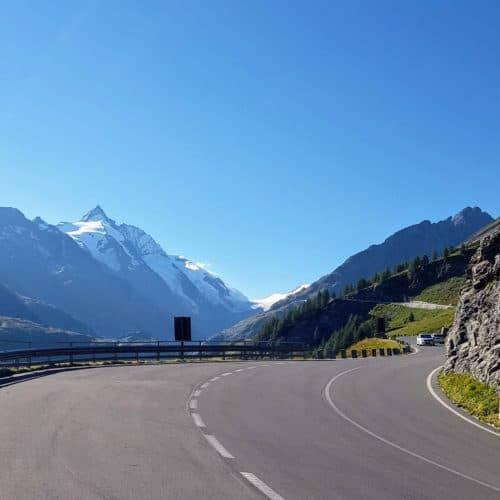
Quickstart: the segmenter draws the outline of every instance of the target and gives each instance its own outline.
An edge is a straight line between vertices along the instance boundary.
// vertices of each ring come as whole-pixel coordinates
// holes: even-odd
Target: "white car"
[[[429,345],[433,346],[435,345],[435,341],[432,335],[433,334],[423,333],[417,336],[417,345],[422,346]]]
[[[434,340],[435,344],[443,344],[445,343],[444,336],[440,334],[432,334],[432,336]]]

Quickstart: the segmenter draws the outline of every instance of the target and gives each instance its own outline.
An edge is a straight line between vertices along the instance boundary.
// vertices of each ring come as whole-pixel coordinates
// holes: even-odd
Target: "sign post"
[[[181,359],[184,360],[184,342],[186,341],[191,342],[191,318],[184,316],[174,317],[175,341],[181,341]]]

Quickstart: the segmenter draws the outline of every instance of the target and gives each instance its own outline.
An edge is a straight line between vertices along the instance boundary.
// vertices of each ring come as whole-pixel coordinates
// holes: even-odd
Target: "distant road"
[[[283,498],[289,500],[328,499],[500,499],[500,440],[453,415],[430,396],[425,385],[427,373],[443,362],[443,348],[430,346],[411,356],[316,362],[261,362],[197,364],[103,368],[52,375],[0,389],[0,498],[8,500],[45,499],[129,499],[228,499]]]
[[[410,308],[427,309],[445,309],[454,308],[454,305],[447,305],[437,304],[421,301],[410,301],[406,302],[393,302],[394,305],[399,305]]]

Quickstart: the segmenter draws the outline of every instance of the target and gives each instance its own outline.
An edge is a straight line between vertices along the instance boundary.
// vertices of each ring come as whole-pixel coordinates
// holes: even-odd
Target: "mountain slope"
[[[36,314],[28,307],[25,304],[19,297],[4,286],[0,284],[0,316],[4,316],[25,319],[31,321],[36,321],[37,319]]]
[[[250,317],[243,322],[223,331],[221,335],[225,338],[247,338],[255,335],[265,319],[270,317],[283,315],[288,309],[302,303],[324,289],[337,294],[348,284],[355,284],[359,279],[368,277],[387,268],[421,255],[431,255],[435,251],[440,251],[446,247],[458,245],[480,229],[493,221],[491,216],[477,207],[473,208],[467,207],[455,215],[437,223],[432,223],[427,220],[415,225],[410,226],[395,233],[386,239],[383,243],[372,246],[348,258],[345,262],[330,273],[311,284],[307,289],[300,291],[273,305],[269,311],[260,314],[254,322]]]
[[[0,208],[0,281],[20,295],[40,300],[61,309],[79,321],[85,323],[100,336],[108,337],[119,337],[131,330],[143,330],[155,336],[167,337],[171,332],[171,315],[150,302],[124,280],[97,261],[69,237],[57,229],[38,218],[30,222],[19,210],[11,208]]]
[[[219,278],[196,264],[181,256],[168,255],[152,237],[139,228],[126,224],[118,224],[106,215],[102,208],[98,206],[89,212],[79,221],[71,223],[59,223],[58,228],[96,259],[129,283],[143,295],[159,307],[166,308],[176,315],[193,315],[193,332],[199,338],[203,338],[216,332],[253,313],[253,305],[243,294],[228,286]]]
[[[303,342],[318,348],[326,342],[331,344],[340,330],[346,328],[360,337],[350,341],[354,342],[362,338],[381,334],[394,335],[411,335],[427,331],[439,331],[441,327],[449,327],[453,320],[454,308],[418,309],[405,306],[413,303],[406,301],[440,284],[449,283],[451,279],[464,276],[470,259],[476,248],[472,247],[444,258],[429,262],[423,259],[419,260],[418,266],[408,268],[404,271],[395,273],[379,282],[372,283],[357,291],[340,298],[331,299],[325,290],[298,306],[288,309],[279,319],[271,317],[261,324],[257,336],[257,340],[266,340],[294,342]],[[352,325],[347,328],[348,322]]]

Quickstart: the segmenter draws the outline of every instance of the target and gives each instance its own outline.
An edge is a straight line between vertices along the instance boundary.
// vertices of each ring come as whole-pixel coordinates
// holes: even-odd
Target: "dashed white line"
[[[194,391],[192,396],[196,398],[199,397],[202,391],[200,390],[196,390]]]
[[[190,409],[195,410],[198,408],[198,400],[196,399],[191,399],[189,405]]]
[[[225,373],[224,373],[220,376],[225,377],[232,374],[232,372],[227,372]]]
[[[256,476],[254,474],[246,472],[241,472],[241,475],[246,479],[260,491],[270,500],[283,500],[285,499],[281,496]]]
[[[427,387],[432,396],[442,405],[454,414],[471,424],[479,428],[496,436],[496,437],[500,437],[500,433],[486,427],[480,424],[465,416],[456,410],[451,406],[444,401],[442,399],[436,392],[432,386],[432,379],[435,373],[443,367],[440,366],[435,369],[429,373],[426,381]]]
[[[191,414],[195,424],[196,425],[201,428],[202,428],[206,427],[201,417],[198,413],[193,413]]]
[[[205,434],[204,435],[207,440],[221,456],[225,458],[232,459],[234,458],[222,445],[214,436]]]
[[[240,369],[235,370],[235,372],[239,372],[244,371],[244,368],[240,368]]]
[[[416,453],[401,446],[383,437],[368,429],[349,417],[336,406],[330,393],[332,386],[336,380],[342,376],[359,369],[363,367],[356,367],[342,372],[333,377],[328,383],[324,390],[324,396],[328,403],[332,408],[340,417],[367,434],[376,439],[408,455],[441,469],[485,487],[494,491],[500,492],[500,488],[467,475],[441,464]]]
[[[217,377],[212,377],[214,378],[210,379],[210,382],[213,382],[218,380],[219,379],[221,378],[219,376],[215,376]]]
[[[206,382],[204,383],[200,386],[203,390],[204,389],[210,385],[210,383],[208,382]]]

